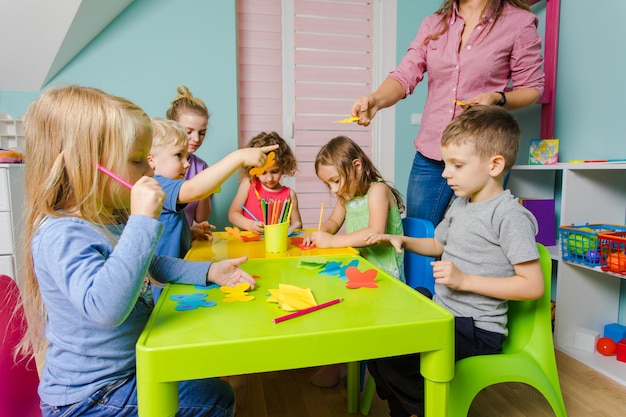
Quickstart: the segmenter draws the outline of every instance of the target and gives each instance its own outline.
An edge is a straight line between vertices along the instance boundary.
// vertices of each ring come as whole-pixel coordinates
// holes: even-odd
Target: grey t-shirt
[[[435,238],[445,246],[441,259],[453,262],[456,267],[464,273],[495,278],[515,276],[513,265],[539,259],[535,238],[538,228],[535,217],[506,189],[494,198],[478,203],[470,203],[468,197],[455,198],[445,217],[435,230]],[[489,331],[507,334],[507,301],[474,293],[453,290],[444,285],[436,284],[434,300],[457,316],[473,317],[475,326]]]

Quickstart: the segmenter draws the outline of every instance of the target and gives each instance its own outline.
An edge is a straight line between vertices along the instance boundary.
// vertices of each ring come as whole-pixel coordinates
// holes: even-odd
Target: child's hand
[[[229,259],[212,263],[207,274],[208,280],[221,286],[229,286],[234,287],[239,284],[244,283],[249,283],[252,290],[255,286],[255,280],[245,271],[239,268],[239,265],[248,260],[247,256],[243,257],[234,259]]]
[[[326,232],[320,231],[315,231],[302,242],[308,245],[313,244],[319,248],[329,248],[333,237],[333,235]],[[305,243],[308,241],[309,243]]]
[[[145,176],[136,181],[131,190],[131,195],[130,214],[140,214],[157,219],[161,213],[163,203],[166,197],[166,195],[157,180],[151,177]]]
[[[465,274],[458,269],[451,261],[434,261],[430,263],[433,268],[433,275],[437,284],[442,284],[454,290],[463,291],[463,286]]]
[[[402,253],[402,244],[403,246],[402,236],[399,235],[383,234],[372,233],[366,237],[365,242],[370,245],[377,244],[386,245],[390,245],[394,247],[398,253]]]
[[[216,230],[216,226],[210,224],[206,221],[198,223],[191,226],[192,240],[205,240],[209,241],[212,240],[212,230]]]
[[[244,166],[255,166],[259,167],[264,165],[267,160],[267,153],[278,148],[278,145],[273,145],[264,147],[255,148],[257,147],[249,148],[242,148],[237,151],[242,160]]]
[[[260,234],[264,233],[264,223],[259,221],[255,221],[251,219],[250,218],[251,223],[250,228],[249,226],[248,230],[258,234]]]

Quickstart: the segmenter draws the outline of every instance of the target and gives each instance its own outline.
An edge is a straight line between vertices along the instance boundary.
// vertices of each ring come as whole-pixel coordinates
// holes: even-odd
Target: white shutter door
[[[335,204],[335,199],[315,174],[314,159],[320,147],[334,137],[340,135],[349,136],[363,147],[366,153],[371,156],[372,139],[370,130],[356,124],[337,124],[336,120],[347,118],[354,100],[372,89],[372,55],[373,9],[372,2],[364,0],[344,1],[294,0],[293,40],[294,56],[294,140],[300,171],[295,181],[304,227],[317,227],[321,203],[325,203],[325,218]]]
[[[365,0],[332,1],[324,0],[285,0],[281,6],[281,0],[237,0],[238,20],[240,143],[244,143],[260,131],[277,130],[294,148],[300,167],[293,186],[298,196],[304,227],[317,227],[321,203],[325,202],[325,218],[335,205],[335,199],[314,173],[314,159],[321,146],[335,136],[344,135],[351,137],[371,156],[372,142],[372,131],[356,124],[338,124],[333,121],[349,117],[349,111],[354,100],[372,90],[373,64],[373,2]],[[290,84],[281,88],[281,82]],[[286,9],[290,15],[282,16]]]
[[[239,113],[239,143],[242,147],[253,137],[263,131],[267,132],[274,131],[282,135],[283,118],[282,109],[283,96],[282,91],[283,78],[282,55],[282,9],[280,0],[237,0],[236,6],[237,12],[237,20]]]

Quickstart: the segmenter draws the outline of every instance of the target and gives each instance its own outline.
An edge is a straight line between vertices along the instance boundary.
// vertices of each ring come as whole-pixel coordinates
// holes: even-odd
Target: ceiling
[[[70,61],[134,0],[0,0],[0,90],[12,90],[35,91],[39,90]]]

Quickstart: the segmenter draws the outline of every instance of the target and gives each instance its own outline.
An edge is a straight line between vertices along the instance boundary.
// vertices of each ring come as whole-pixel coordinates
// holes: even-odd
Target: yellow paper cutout
[[[226,226],[225,229],[225,231],[229,233],[231,235],[236,238],[240,238],[241,236],[241,232],[239,228],[235,226],[236,227],[232,227]]]
[[[234,287],[226,286],[221,286],[220,290],[226,294],[225,298],[222,300],[225,302],[233,302],[240,301],[245,302],[249,301],[254,300],[255,297],[247,294],[246,292],[250,287],[250,283],[241,283]]]
[[[334,123],[351,123],[356,122],[361,118],[358,116],[352,116],[352,117],[340,120],[335,121]]]
[[[267,169],[272,167],[275,163],[275,152],[271,152],[267,155],[267,159],[264,165],[260,167],[256,167],[252,168],[248,171],[251,176],[261,176]]]
[[[318,305],[317,304],[310,288],[303,288],[286,284],[279,284],[279,289],[269,289],[271,296],[266,300],[269,302],[277,302],[281,308],[286,311],[296,311]]]

